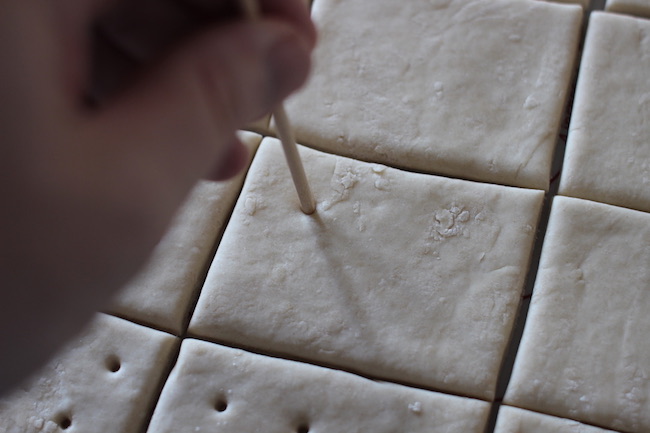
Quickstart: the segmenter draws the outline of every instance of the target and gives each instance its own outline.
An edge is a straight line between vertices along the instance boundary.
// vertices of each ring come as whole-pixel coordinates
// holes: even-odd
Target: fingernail
[[[271,45],[267,55],[267,61],[270,84],[270,98],[275,102],[279,102],[303,84],[308,74],[310,66],[310,51],[300,37],[293,35],[284,35]]]

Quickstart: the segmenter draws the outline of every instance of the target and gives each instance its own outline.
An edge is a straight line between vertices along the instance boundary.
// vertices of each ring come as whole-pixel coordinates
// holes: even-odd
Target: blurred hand
[[[190,189],[200,177],[226,178],[242,168],[246,151],[235,138],[235,131],[266,113],[304,82],[309,69],[309,57],[315,43],[315,33],[303,0],[261,0],[263,18],[254,24],[242,19],[236,2],[223,0],[0,0],[0,161],[2,210],[0,214],[0,276],[2,284],[0,303],[0,392],[9,388],[42,363],[92,315],[141,266]]]

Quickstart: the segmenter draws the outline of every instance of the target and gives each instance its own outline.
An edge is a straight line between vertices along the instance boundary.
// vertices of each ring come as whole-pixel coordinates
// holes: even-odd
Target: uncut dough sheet
[[[245,173],[243,172],[231,180],[224,182],[203,181],[196,186],[172,222],[166,234],[157,246],[145,267],[115,298],[108,311],[123,317],[180,335],[187,323],[188,311],[194,303],[213,254],[218,238],[240,192]],[[239,137],[248,148],[252,158],[261,140],[261,136],[247,132],[240,132]]]
[[[184,340],[178,361],[165,387],[149,428],[150,433],[202,432],[229,433],[257,432],[274,433],[304,432],[387,433],[403,432],[416,433],[483,433],[488,416],[489,404],[481,401],[408,388],[393,384],[375,382],[347,373],[295,362],[257,355],[196,340]]]
[[[557,196],[554,200],[528,317],[509,386],[505,398],[506,403],[625,432],[640,433],[650,431],[650,313],[650,214],[582,200]]]
[[[607,430],[596,427],[583,424],[572,420],[564,419],[507,406],[501,406],[499,410],[496,426],[494,433],[617,433],[610,430]]]
[[[650,212],[650,81],[647,74],[650,69],[650,20],[600,12],[591,15],[577,88],[560,189],[560,194],[622,206]]]
[[[544,189],[548,187],[552,155],[577,50],[582,12],[581,6],[525,0],[447,0],[413,1],[376,0],[370,7],[366,0],[316,0],[313,5],[313,17],[320,32],[312,76],[303,90],[287,100],[286,106],[299,142],[326,151],[365,160],[413,170],[510,185]]]
[[[497,373],[518,305],[544,192],[415,174],[301,148],[301,153],[319,206],[312,217],[302,214],[278,140],[266,138],[262,143],[209,272],[189,328],[189,334],[329,364],[378,377],[485,399],[493,398]]]
[[[149,329],[108,315],[98,314],[87,330],[80,336],[72,340],[32,381],[0,400],[0,433],[58,433],[62,431],[78,432],[127,433],[141,433],[155,402],[156,393],[168,368],[177,339],[169,334]]]
[[[607,0],[606,6],[606,10],[610,12],[622,13],[644,17],[650,17],[650,0]]]

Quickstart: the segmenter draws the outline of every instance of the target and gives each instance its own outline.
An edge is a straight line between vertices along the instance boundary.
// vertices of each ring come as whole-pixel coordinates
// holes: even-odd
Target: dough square
[[[483,433],[490,408],[487,402],[414,389],[394,384],[375,382],[352,374],[301,363],[259,355],[196,340],[184,340],[178,361],[167,382],[155,411],[148,431],[152,433],[209,431],[220,433],[261,432],[276,433],[301,432],[392,433],[396,432],[423,433]]]
[[[564,419],[507,406],[501,406],[499,410],[496,426],[494,433],[615,433],[613,431],[583,424],[573,420]]]
[[[650,212],[650,115],[650,83],[647,72],[650,68],[650,21],[638,18],[599,12],[591,15],[578,82],[563,171],[559,190],[561,194]]]
[[[580,6],[527,0],[441,0],[398,2],[391,0],[375,0],[370,7],[366,0],[315,0],[313,6],[313,17],[320,32],[312,76],[304,89],[288,99],[286,106],[299,142],[314,148],[350,157],[428,173],[441,174],[508,185],[548,189],[551,161],[576,55],[583,12]]]
[[[225,182],[203,181],[197,185],[182,208],[177,214],[166,235],[157,246],[145,267],[116,297],[108,312],[179,335],[183,332],[188,318],[189,310],[194,303],[213,254],[217,241],[230,214],[243,183],[245,175],[243,172],[232,180]],[[261,136],[248,132],[242,132],[239,136],[249,149],[251,158],[261,140]]]
[[[178,339],[168,334],[146,328],[112,316],[98,314],[85,332],[75,339],[32,380],[24,387],[17,390],[0,400],[0,433],[56,433],[67,430],[71,432],[138,433],[144,428],[155,403],[158,391],[169,364]]]
[[[264,138],[207,277],[189,327],[190,335],[336,366],[380,378],[485,399],[493,398],[497,375],[518,306],[544,192],[417,174],[328,154],[307,148],[299,149],[319,206],[314,216],[303,215],[278,140]]]
[[[642,17],[650,17],[650,0],[607,0],[606,7],[605,9],[610,12],[614,12],[626,14],[634,15]]]
[[[573,419],[608,428],[635,433],[650,431],[650,317],[650,214],[579,199],[557,196],[553,203],[538,274],[521,343],[505,398],[507,404]]]

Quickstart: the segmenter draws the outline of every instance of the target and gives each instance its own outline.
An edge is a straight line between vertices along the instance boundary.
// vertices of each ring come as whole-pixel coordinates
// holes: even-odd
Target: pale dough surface
[[[302,432],[389,433],[401,432],[418,433],[480,433],[484,430],[490,404],[476,400],[413,389],[393,384],[375,382],[351,374],[300,363],[257,355],[196,340],[184,340],[178,361],[164,389],[148,431],[154,433],[198,432],[233,433],[253,432],[276,433]]]
[[[627,14],[634,15],[642,17],[650,17],[650,0],[607,0],[606,7],[607,11]]]
[[[264,139],[213,262],[189,328],[191,334],[324,362],[380,377],[487,399],[493,396],[496,377],[518,305],[544,192],[462,181],[406,172],[301,148],[301,153],[319,206],[312,217],[301,213],[278,140]]]
[[[557,196],[554,200],[529,313],[510,384],[505,397],[505,403],[622,431],[638,433],[650,431],[650,313],[650,214],[578,199]]]
[[[155,402],[155,394],[167,369],[177,339],[169,334],[139,326],[115,317],[99,314],[84,333],[73,341],[32,381],[0,401],[0,433],[59,433],[63,431],[77,432],[128,433],[140,433]]]
[[[393,0],[375,0],[369,8],[367,0],[316,0],[313,5],[313,17],[320,31],[319,42],[315,52],[313,73],[306,87],[287,101],[287,109],[300,143],[342,155],[414,170],[503,184],[544,189],[548,187],[552,155],[577,50],[582,12],[580,6],[527,0],[440,0],[397,2]]]
[[[109,311],[118,315],[180,335],[186,326],[188,310],[195,301],[216,244],[243,184],[245,173],[243,172],[233,179],[225,182],[203,181],[197,185],[182,208],[177,214],[165,236],[157,246],[144,269],[117,295]],[[244,131],[239,136],[249,149],[250,155],[254,154],[262,136]]]
[[[615,433],[613,431],[583,424],[576,421],[546,415],[508,406],[500,406],[496,427],[493,433]]]
[[[546,0],[549,1],[553,1],[561,3],[576,3],[581,5],[585,8],[589,7],[591,3],[591,0]]]
[[[591,0],[539,0],[541,1],[545,1],[561,3],[569,3],[578,4],[584,7],[585,8],[589,7],[591,3]],[[529,0],[521,0],[524,1],[531,1]]]
[[[647,77],[650,66],[650,20],[599,12],[591,15],[582,63],[578,81],[559,194],[603,202],[650,212],[650,82]]]

